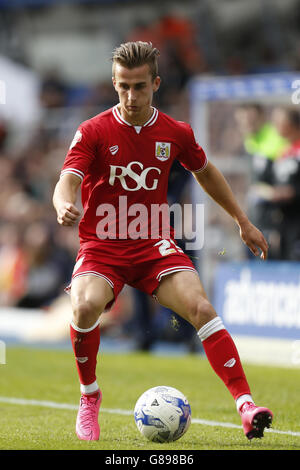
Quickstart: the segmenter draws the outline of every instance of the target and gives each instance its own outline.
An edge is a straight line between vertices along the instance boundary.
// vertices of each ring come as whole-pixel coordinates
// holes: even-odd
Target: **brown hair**
[[[113,63],[112,70],[114,76],[114,67],[116,63],[130,69],[141,66],[147,64],[149,65],[150,72],[153,80],[157,77],[158,73],[158,61],[159,51],[157,48],[153,47],[151,42],[135,41],[137,42],[128,42],[122,44],[113,51],[112,59]]]

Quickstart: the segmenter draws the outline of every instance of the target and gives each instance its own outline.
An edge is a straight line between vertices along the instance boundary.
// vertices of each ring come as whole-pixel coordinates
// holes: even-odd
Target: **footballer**
[[[155,297],[159,303],[175,312],[193,325],[198,334],[209,362],[232,396],[241,419],[245,435],[250,439],[263,436],[264,428],[270,426],[273,414],[269,409],[255,405],[235,344],[220,318],[209,301],[192,261],[175,242],[172,228],[168,231],[163,223],[155,228],[156,235],[153,239],[153,222],[150,211],[153,206],[167,203],[168,176],[175,158],[191,173],[206,193],[231,216],[239,228],[241,239],[256,256],[266,259],[268,250],[267,242],[262,234],[250,221],[240,207],[223,175],[208,159],[204,151],[196,141],[191,127],[186,123],[177,121],[152,106],[153,95],[159,88],[161,80],[158,73],[158,50],[149,43],[139,41],[122,44],[114,50],[112,61],[112,83],[119,97],[119,104],[82,123],[78,128],[65,159],[53,196],[53,203],[56,210],[58,223],[70,227],[79,221],[79,234],[80,246],[69,289],[73,314],[70,333],[80,384],[81,395],[75,430],[79,439],[98,440],[100,433],[98,418],[102,395],[96,376],[96,365],[100,339],[99,319],[102,312],[109,310],[125,284],[129,285]],[[140,217],[138,230],[135,224],[136,208],[146,207],[147,217]],[[81,189],[82,215],[76,204],[79,188]],[[126,198],[128,212],[120,210],[120,201]]]

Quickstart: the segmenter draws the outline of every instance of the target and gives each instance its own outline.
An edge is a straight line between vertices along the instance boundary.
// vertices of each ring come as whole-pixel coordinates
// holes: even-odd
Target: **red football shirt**
[[[197,143],[190,125],[175,120],[154,108],[151,118],[142,126],[134,126],[124,120],[119,112],[118,105],[82,123],[78,128],[66,157],[61,174],[72,173],[78,176],[82,181],[82,203],[84,214],[79,225],[79,236],[81,244],[92,246],[101,239],[155,238],[152,232],[161,231],[163,227],[153,228],[153,220],[159,206],[167,203],[168,176],[174,159],[178,159],[187,170],[195,172],[202,171],[208,162],[203,150]]]

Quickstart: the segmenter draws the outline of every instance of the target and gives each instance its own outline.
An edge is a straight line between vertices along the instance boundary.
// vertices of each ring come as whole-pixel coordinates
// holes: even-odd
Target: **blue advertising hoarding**
[[[219,265],[216,272],[214,295],[214,307],[223,320],[230,333],[234,335],[242,335],[256,337],[263,337],[300,340],[300,263],[276,262],[263,262],[255,261],[242,263],[224,263]]]
[[[300,87],[300,76],[299,72],[280,72],[276,73],[257,74],[238,76],[230,76],[194,77],[189,83],[189,88],[191,95],[191,102],[201,102],[227,100],[238,99],[238,100],[247,99],[257,99],[269,96],[282,96],[291,95],[294,89]]]

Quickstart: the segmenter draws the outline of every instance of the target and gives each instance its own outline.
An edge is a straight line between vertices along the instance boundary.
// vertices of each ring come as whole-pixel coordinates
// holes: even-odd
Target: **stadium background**
[[[0,0],[0,212],[0,337],[6,344],[17,341],[27,344],[54,345],[68,344],[68,322],[71,316],[69,299],[63,291],[70,278],[77,249],[77,230],[58,226],[51,201],[53,189],[70,142],[79,123],[116,103],[116,95],[111,85],[111,51],[121,42],[138,39],[152,42],[161,51],[160,74],[164,80],[155,100],[155,105],[175,118],[192,123],[199,140],[212,160],[224,171],[243,207],[250,211],[251,158],[246,154],[242,132],[236,118],[236,106],[243,101],[258,100],[269,113],[276,104],[292,104],[292,84],[300,69],[300,2],[296,0],[276,1],[272,0],[203,0],[151,2],[135,1]],[[206,217],[204,250],[190,255],[194,257],[204,284],[232,332],[246,341],[240,343],[245,358],[279,363],[299,367],[300,303],[296,301],[299,290],[299,267],[296,254],[294,259],[288,260],[276,255],[262,267],[251,259],[244,248],[232,221],[194,187],[192,179],[177,165],[172,173],[169,195],[170,202],[204,202]],[[136,349],[175,352],[202,352],[192,329],[172,313],[160,308],[152,301],[127,288],[123,292],[113,311],[102,317],[102,347],[112,350]],[[258,307],[267,309],[268,317],[263,324],[259,319],[247,317],[240,321],[227,317],[224,305],[230,301],[225,294],[232,275],[236,298],[240,287],[247,282],[247,295],[240,297],[241,310],[252,302],[253,278],[257,289],[263,283],[257,295],[263,300]],[[290,319],[272,317],[274,306],[272,300],[263,298],[267,285],[280,286],[285,297],[293,295],[296,300]],[[238,77],[243,90],[218,93],[228,82],[232,83]],[[269,79],[288,77],[281,89],[268,89]],[[251,94],[248,76],[262,79],[257,94]],[[212,95],[201,97],[201,85],[204,81],[212,87]],[[242,284],[241,274],[246,267],[249,278]],[[255,342],[255,358],[249,354]]]

